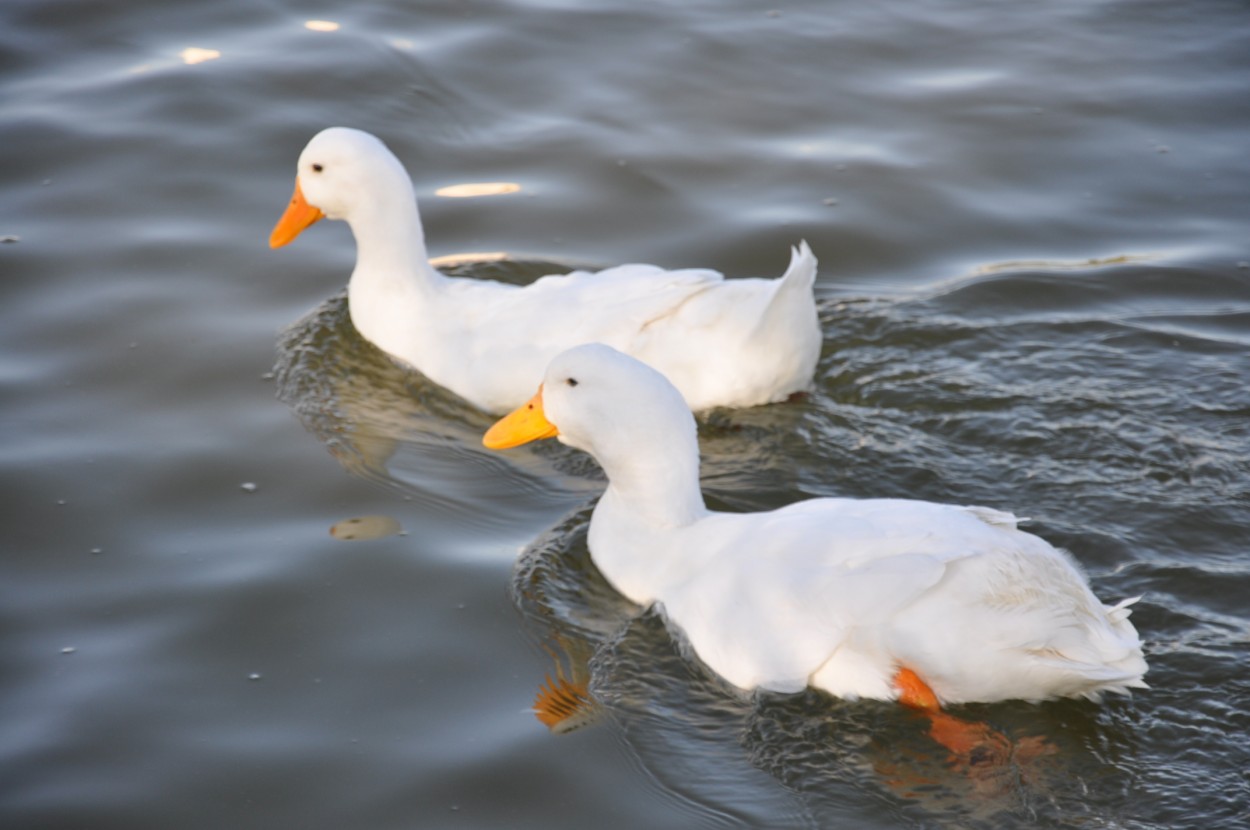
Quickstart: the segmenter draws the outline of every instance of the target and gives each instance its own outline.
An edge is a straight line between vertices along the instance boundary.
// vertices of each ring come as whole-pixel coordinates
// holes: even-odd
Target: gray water
[[[1034,827],[1250,827],[1250,548],[1250,9],[1243,2],[861,3],[637,2],[171,3],[9,0],[0,7],[0,354],[4,528],[0,576],[0,826],[17,828]],[[905,496],[1010,509],[1080,560],[1104,600],[1144,594],[1132,617],[1147,644],[1151,687],[1126,700],[965,707],[1023,748],[986,777],[949,763],[915,716],[889,704],[840,702],[818,694],[741,699],[680,657],[660,621],[615,596],[588,562],[586,510],[603,483],[592,462],[556,444],[494,455],[477,445],[489,419],[375,351],[352,331],[341,292],[355,256],[347,228],[325,221],[277,253],[264,242],[289,195],[296,155],[313,132],[338,123],[377,132],[408,166],[422,201],[430,247],[460,274],[525,282],[549,271],[634,261],[718,268],[732,277],[780,274],[790,245],[805,237],[822,261],[818,290],[825,341],[816,390],[798,403],[711,414],[700,426],[708,500],[720,509],[759,510],[814,495]],[[565,736],[552,735],[526,710],[555,666],[588,672],[599,721]],[[345,542],[341,521],[380,514],[400,524],[403,535]],[[519,184],[511,195],[451,200],[434,191],[474,181]]]

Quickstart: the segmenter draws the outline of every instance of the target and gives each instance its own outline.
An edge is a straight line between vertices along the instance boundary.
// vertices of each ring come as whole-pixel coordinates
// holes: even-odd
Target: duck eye
[[[578,381],[571,377],[566,379],[567,386],[574,387],[578,385]]]
[[[311,166],[313,171],[319,173],[323,171],[323,165],[319,163],[315,163]]]

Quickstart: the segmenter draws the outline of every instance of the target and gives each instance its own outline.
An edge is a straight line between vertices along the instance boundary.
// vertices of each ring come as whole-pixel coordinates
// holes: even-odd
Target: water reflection
[[[481,183],[468,183],[445,186],[437,189],[434,195],[449,198],[470,198],[495,195],[504,195],[518,192],[522,189],[518,183],[508,182],[483,182]]]
[[[193,65],[220,58],[222,53],[216,49],[212,49],[196,47],[189,47],[180,51],[179,56],[186,65]]]
[[[531,455],[518,467],[479,450],[480,438],[492,420],[418,372],[396,362],[361,337],[350,321],[345,294],[330,299],[282,332],[274,374],[279,396],[347,471],[397,493],[415,505],[460,518],[478,529],[505,528],[547,519],[594,491],[593,462],[556,446],[546,453]],[[552,263],[517,263],[489,255],[445,258],[448,273],[470,273],[509,280],[533,280],[535,271],[551,273]],[[514,473],[505,479],[498,473],[510,466]]]
[[[1017,260],[989,263],[978,266],[963,281],[993,274],[1019,272],[1028,270],[1039,271],[1073,271],[1149,262],[1161,259],[1162,254],[1123,254],[1067,261],[1059,260]]]
[[[549,634],[556,647],[543,647],[554,661],[554,670],[545,677],[535,696],[532,710],[538,720],[555,734],[562,735],[599,722],[604,716],[604,710],[589,690],[591,675],[589,664],[595,646],[588,640],[563,635],[554,630]]]
[[[385,515],[368,515],[344,519],[334,524],[330,529],[330,535],[338,539],[346,541],[358,541],[379,539],[403,534],[403,528],[399,521],[393,517]]]

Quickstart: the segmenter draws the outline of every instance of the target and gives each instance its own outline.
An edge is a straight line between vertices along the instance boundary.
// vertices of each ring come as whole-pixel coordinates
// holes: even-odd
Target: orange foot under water
[[[956,761],[969,769],[1002,767],[1014,761],[1026,763],[1041,755],[1049,754],[1055,750],[1042,738],[1025,738],[1015,746],[1007,736],[984,723],[964,720],[942,711],[939,700],[931,689],[914,671],[904,668],[895,675],[894,684],[899,691],[899,702],[922,713],[930,722],[929,734],[934,740],[952,753]]]

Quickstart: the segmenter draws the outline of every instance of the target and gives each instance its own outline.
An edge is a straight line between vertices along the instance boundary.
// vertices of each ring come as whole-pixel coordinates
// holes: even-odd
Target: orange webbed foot
[[[899,693],[899,702],[924,714],[930,723],[929,735],[938,743],[950,751],[956,758],[970,766],[995,766],[1007,763],[1011,756],[1011,742],[1006,736],[983,723],[964,720],[942,711],[939,699],[929,686],[913,670],[904,668],[895,675],[894,684]]]

